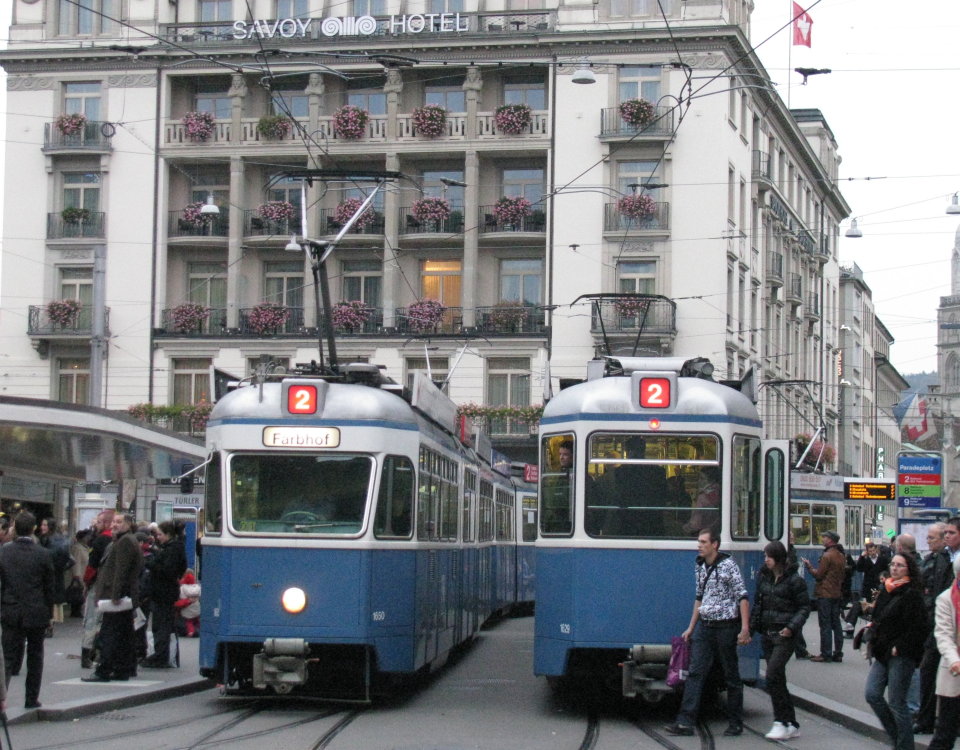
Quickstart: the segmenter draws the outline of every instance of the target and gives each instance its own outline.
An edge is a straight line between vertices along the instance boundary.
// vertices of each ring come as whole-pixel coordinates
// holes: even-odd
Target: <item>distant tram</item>
[[[698,531],[708,527],[720,531],[722,549],[738,562],[750,592],[763,559],[762,548],[771,540],[787,541],[789,442],[762,440],[762,426],[754,401],[736,388],[712,381],[712,366],[704,359],[658,358],[609,358],[591,363],[586,382],[565,389],[546,405],[540,427],[540,492],[534,656],[535,672],[559,685],[582,681],[605,684],[626,696],[655,701],[671,690],[664,681],[671,640],[688,626],[694,597],[694,563]],[[741,675],[748,680],[758,677],[759,645],[753,644],[740,650]]]

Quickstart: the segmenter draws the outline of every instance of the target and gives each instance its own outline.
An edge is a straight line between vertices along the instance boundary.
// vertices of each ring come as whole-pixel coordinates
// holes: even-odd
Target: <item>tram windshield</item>
[[[234,531],[297,535],[310,534],[356,534],[361,530],[374,466],[372,457],[346,454],[306,455],[238,454],[231,457],[229,467],[231,522]]]
[[[594,537],[642,538],[694,538],[705,527],[720,530],[722,487],[718,437],[711,435],[683,435],[596,433],[588,441],[587,472],[585,486],[585,532]]]

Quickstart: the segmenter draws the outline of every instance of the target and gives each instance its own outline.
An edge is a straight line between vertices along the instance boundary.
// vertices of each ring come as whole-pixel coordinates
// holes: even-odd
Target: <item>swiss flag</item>
[[[799,5],[793,1],[793,46],[803,45],[811,48],[811,36],[813,21],[810,15]]]
[[[933,434],[933,429],[929,419],[927,403],[919,394],[915,394],[902,418],[901,427],[907,441],[917,444]]]

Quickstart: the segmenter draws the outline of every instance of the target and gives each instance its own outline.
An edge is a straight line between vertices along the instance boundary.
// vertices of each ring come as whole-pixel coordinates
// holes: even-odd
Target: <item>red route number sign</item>
[[[666,378],[641,378],[639,386],[639,398],[640,406],[644,408],[669,408],[671,403],[671,381]]]
[[[287,393],[287,409],[290,414],[314,414],[317,410],[317,387],[314,385],[297,385],[290,387]]]

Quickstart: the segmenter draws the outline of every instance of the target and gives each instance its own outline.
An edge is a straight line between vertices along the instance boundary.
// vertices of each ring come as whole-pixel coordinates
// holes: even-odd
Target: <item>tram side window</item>
[[[206,468],[204,488],[204,532],[210,534],[218,534],[222,532],[222,514],[223,504],[221,474],[221,459],[219,453],[214,453]]]
[[[405,456],[387,456],[384,461],[374,527],[375,536],[379,538],[395,538],[410,539],[411,531],[414,490],[414,472],[412,464]]]
[[[440,538],[445,541],[457,541],[458,512],[458,485],[457,481],[458,471],[457,463],[444,457],[440,457],[441,465],[441,477]]]
[[[831,504],[798,501],[790,503],[790,528],[794,545],[818,545],[823,533],[827,531],[838,531],[838,519],[836,506]]]
[[[758,539],[760,530],[761,467],[762,453],[760,439],[737,436],[733,440],[732,489],[732,538],[737,539]]]
[[[480,484],[478,541],[483,542],[487,542],[493,540],[493,487],[490,481],[481,479]]]
[[[785,465],[785,457],[782,451],[774,449],[767,452],[764,459],[765,463],[764,477],[765,481],[765,492],[764,499],[765,503],[764,524],[765,535],[768,540],[780,540],[783,535],[784,520],[783,516],[785,499],[783,493]]]
[[[469,470],[465,470],[464,475],[464,485],[462,515],[462,536],[464,542],[474,542],[474,527],[472,515],[473,510],[476,500],[477,480],[477,476],[475,472]]]
[[[496,495],[497,526],[496,531],[496,537],[498,541],[514,541],[515,537],[513,520],[514,516],[514,496],[510,493],[504,490],[498,489]]]
[[[562,434],[544,437],[541,446],[540,513],[541,533],[548,535],[568,535],[573,533],[573,503],[575,484],[575,440],[573,434]]]
[[[723,493],[719,441],[716,435],[644,433],[594,433],[587,442],[588,461],[585,479],[585,532],[594,537],[672,539],[694,539],[702,529],[721,530],[721,504]]]
[[[537,500],[536,495],[530,494],[524,494],[522,497],[522,540],[525,542],[535,542],[537,533]]]
[[[427,448],[422,447],[420,453],[419,488],[417,510],[417,537],[421,540],[436,540],[438,536],[439,504],[439,477],[435,476],[436,454]]]

